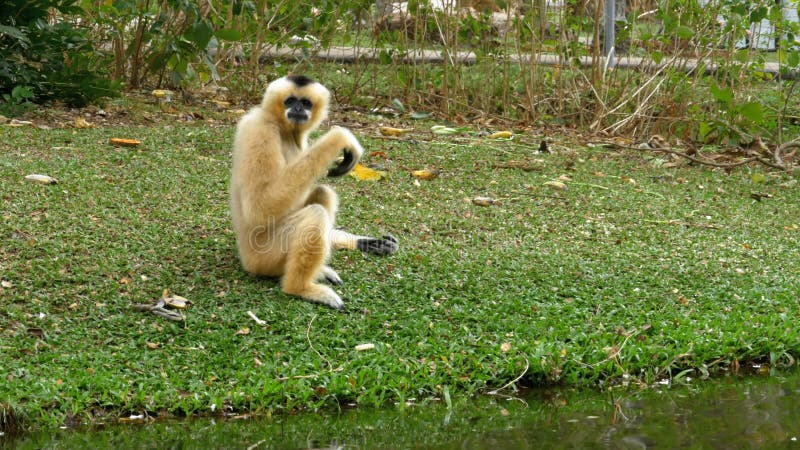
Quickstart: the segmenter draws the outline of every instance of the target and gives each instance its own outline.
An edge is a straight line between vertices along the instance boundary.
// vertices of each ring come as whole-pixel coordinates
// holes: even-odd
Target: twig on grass
[[[253,450],[260,446],[262,444],[266,442],[266,439],[263,439],[248,447],[247,450]]]
[[[621,351],[627,343],[630,338],[636,336],[642,332],[642,329],[634,328],[634,330],[627,335],[619,347],[615,348],[607,358],[593,364],[578,363],[588,367],[593,368],[600,365],[613,360],[619,365],[617,358]]]
[[[514,384],[522,378],[527,372],[529,368],[529,362],[526,356],[524,354],[522,355],[525,360],[526,364],[524,369],[521,374],[514,379],[497,389],[488,392],[489,395],[499,395],[499,391],[503,390],[509,387]]]
[[[661,152],[675,155],[693,162],[699,164],[725,169],[729,169],[748,164],[752,162],[758,162],[769,167],[784,171],[790,171],[791,167],[771,161],[763,157],[758,156],[754,156],[732,163],[720,163],[698,158],[683,152],[663,147],[651,147],[645,148],[615,144],[610,145],[617,148],[644,151]],[[796,142],[794,141],[779,147],[785,147],[784,150],[789,148],[796,147],[800,148],[800,141]],[[776,153],[779,151],[776,148]]]
[[[286,381],[292,379],[308,379],[317,377],[323,373],[328,373],[341,372],[344,368],[341,366],[334,368],[330,361],[321,354],[313,345],[310,338],[310,333],[311,327],[313,323],[317,316],[316,313],[311,319],[306,330],[306,338],[309,346],[328,366],[328,370],[316,374],[300,375],[285,377],[280,377],[276,379],[279,381]]]
[[[265,325],[267,322],[257,317],[252,311],[248,310],[247,313],[247,315],[253,319],[258,325]]]
[[[793,148],[796,149],[800,148],[800,136],[792,141],[776,146],[773,157],[776,162],[782,166],[785,166],[783,159],[784,156],[793,156],[795,152],[794,151],[788,155],[783,155],[786,151]]]
[[[317,316],[317,314],[314,314],[309,323],[306,332],[306,338],[309,346],[319,357],[321,359],[327,364],[330,370],[332,370],[332,365],[329,360],[322,355],[313,345],[310,339],[310,330],[313,323]]]

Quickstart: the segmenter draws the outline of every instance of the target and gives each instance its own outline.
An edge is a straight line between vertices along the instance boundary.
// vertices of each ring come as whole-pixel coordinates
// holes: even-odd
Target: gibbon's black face
[[[309,120],[313,104],[309,99],[301,97],[290,96],[284,100],[284,105],[286,109],[286,117],[292,122],[296,124],[301,124]]]

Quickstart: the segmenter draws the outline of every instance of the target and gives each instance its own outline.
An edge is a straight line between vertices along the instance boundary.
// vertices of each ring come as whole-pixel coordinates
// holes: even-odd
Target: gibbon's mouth
[[[302,112],[291,112],[291,111],[287,113],[287,118],[291,121],[295,123],[303,123],[307,121],[308,121],[308,116],[306,113]]]

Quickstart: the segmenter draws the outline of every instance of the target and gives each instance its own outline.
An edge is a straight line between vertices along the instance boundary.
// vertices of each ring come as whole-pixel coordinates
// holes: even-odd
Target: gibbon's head
[[[282,126],[288,131],[308,131],[314,129],[327,117],[330,98],[330,93],[323,85],[303,75],[291,75],[275,80],[269,84],[263,97],[262,106],[273,117],[279,120]]]

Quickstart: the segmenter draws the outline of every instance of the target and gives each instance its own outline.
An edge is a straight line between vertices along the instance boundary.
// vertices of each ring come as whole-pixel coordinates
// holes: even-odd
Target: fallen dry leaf
[[[375,348],[375,344],[371,343],[367,343],[363,344],[355,345],[354,349],[357,351],[363,351],[370,350]]]
[[[413,131],[413,128],[406,128],[406,129],[383,126],[379,127],[379,131],[382,135],[387,136],[400,136],[409,132]]]
[[[568,187],[567,186],[566,184],[560,181],[548,181],[544,183],[543,184],[543,185],[549,187],[560,190],[564,190]]]
[[[480,196],[479,197],[475,197],[471,200],[473,204],[480,206],[489,206],[494,204],[497,202],[493,198]]]
[[[501,344],[500,348],[503,353],[505,353],[511,350],[512,347],[511,343],[507,342],[505,342]]]
[[[109,142],[111,145],[127,147],[133,147],[137,146],[142,143],[137,140],[133,139],[121,138],[109,138]]]
[[[415,170],[411,172],[412,177],[423,180],[431,180],[437,178],[439,174],[439,171],[426,169],[420,170]]]
[[[356,165],[350,173],[349,175],[357,180],[362,181],[378,181],[382,179],[388,178],[388,173],[384,171],[375,170],[367,167],[360,164],[356,164]]]
[[[30,335],[40,339],[44,339],[44,334],[43,329],[36,327],[30,327],[26,329],[26,332]]]
[[[172,307],[178,309],[186,309],[189,302],[186,298],[173,294],[172,296],[164,297],[163,299],[166,306]]]
[[[54,178],[46,175],[38,174],[31,174],[26,176],[25,175],[25,180],[35,182],[42,184],[49,185],[57,184],[59,182]]]
[[[7,126],[16,127],[31,126],[35,126],[33,122],[29,121],[14,119],[13,118]]]
[[[80,129],[93,128],[98,126],[95,124],[90,123],[83,117],[76,117],[74,123],[75,127]]]
[[[513,133],[510,131],[498,131],[487,136],[488,139],[508,139],[512,137],[513,137]]]
[[[155,97],[159,99],[164,99],[169,102],[174,94],[174,92],[169,90],[158,89],[152,91],[151,94]]]
[[[371,157],[376,157],[386,159],[388,158],[388,154],[386,152],[382,151],[373,151],[369,153],[370,158]]]
[[[249,335],[250,333],[250,328],[248,327],[244,327],[239,330],[235,332],[235,335]]]

